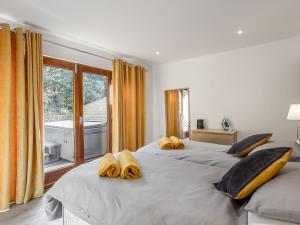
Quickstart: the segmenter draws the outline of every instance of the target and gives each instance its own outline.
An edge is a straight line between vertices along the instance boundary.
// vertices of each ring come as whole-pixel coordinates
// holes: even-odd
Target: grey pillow
[[[248,154],[250,155],[258,151],[265,149],[273,148],[278,147],[291,147],[293,148],[293,152],[291,157],[289,161],[292,162],[300,162],[300,146],[295,143],[297,142],[293,141],[277,140],[271,140],[271,141],[256,148]]]
[[[292,222],[300,223],[300,163],[289,162],[281,171],[278,175],[255,191],[251,197],[249,201],[245,207],[246,210],[252,212],[261,216],[276,219]]]

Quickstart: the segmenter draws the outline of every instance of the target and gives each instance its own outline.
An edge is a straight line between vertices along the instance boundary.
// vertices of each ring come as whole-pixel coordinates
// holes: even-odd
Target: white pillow
[[[259,216],[276,219],[292,222],[300,223],[300,163],[288,162],[286,166],[282,169],[278,175],[255,191],[252,195],[249,201],[245,207],[245,210],[252,212],[259,215]]]

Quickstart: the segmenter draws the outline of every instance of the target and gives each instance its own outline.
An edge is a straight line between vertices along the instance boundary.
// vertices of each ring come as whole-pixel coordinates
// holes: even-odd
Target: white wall
[[[110,60],[94,56],[95,55],[90,55],[83,52],[78,51],[61,46],[45,41],[43,41],[43,49],[44,55],[69,61],[83,64],[91,66],[98,67],[109,70],[113,69],[112,68],[112,63]],[[76,49],[81,49],[79,50],[110,58],[112,58],[112,56],[107,54],[104,52],[98,50],[98,51],[92,48],[84,46],[80,44],[47,35],[43,35],[43,39],[45,40],[49,40],[56,43]]]
[[[155,66],[153,69],[154,78],[153,92],[155,95],[153,98],[153,139],[165,134],[164,90],[178,88],[190,88],[190,97],[191,121],[192,129],[196,127],[196,119],[201,118],[206,120],[206,124],[208,128],[221,128],[220,123],[223,117],[227,117],[232,121],[234,126],[238,131],[239,140],[251,134],[261,132],[274,132],[274,139],[291,140],[295,140],[296,130],[296,121],[286,121],[287,112],[291,103],[300,103],[300,37],[288,39],[267,44],[245,48],[208,56],[201,57]]]

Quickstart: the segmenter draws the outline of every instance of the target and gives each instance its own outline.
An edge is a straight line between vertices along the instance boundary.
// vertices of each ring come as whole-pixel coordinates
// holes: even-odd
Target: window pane
[[[74,163],[74,131],[73,106],[74,108],[73,99],[73,71],[71,70],[44,65],[43,68],[43,87],[44,109],[44,125],[45,129],[44,138],[45,142],[44,147],[44,154],[45,170],[46,172],[70,165]]]
[[[107,152],[107,96],[108,84],[107,77],[97,74],[83,72],[83,84],[84,116],[83,120],[84,122],[84,159],[87,160],[92,158],[101,156]]]

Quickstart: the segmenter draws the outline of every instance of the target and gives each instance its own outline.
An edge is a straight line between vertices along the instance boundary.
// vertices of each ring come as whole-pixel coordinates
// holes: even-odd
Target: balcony
[[[45,135],[44,154],[45,172],[47,172],[71,165],[75,162],[74,153],[75,146],[74,141],[74,128],[73,121],[69,120],[60,121],[50,122],[45,123]],[[107,145],[107,127],[106,123],[94,122],[84,122],[84,159],[87,160],[95,158],[100,156],[106,153]]]

